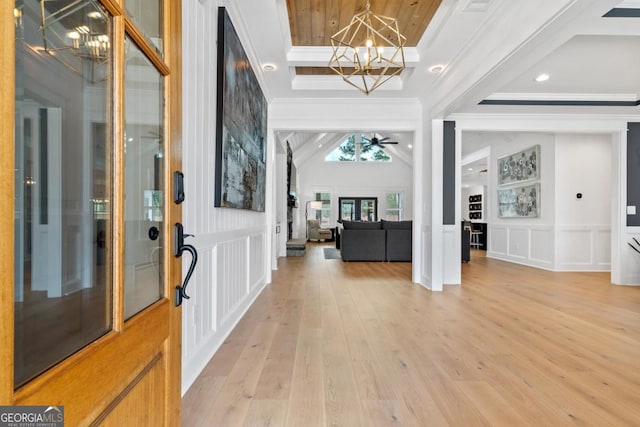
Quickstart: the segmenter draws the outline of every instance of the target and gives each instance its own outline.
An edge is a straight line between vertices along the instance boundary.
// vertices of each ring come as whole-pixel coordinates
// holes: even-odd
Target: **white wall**
[[[472,146],[487,144],[491,149],[488,194],[484,197],[486,210],[488,202],[493,205],[486,216],[489,230],[487,256],[556,271],[609,271],[611,254],[611,135],[598,133],[590,134],[535,132],[473,132],[463,135],[463,144],[468,140]],[[539,208],[540,215],[536,218],[498,218],[496,194],[499,188],[496,174],[498,159],[535,145],[540,145],[540,180],[541,190]],[[583,196],[580,200],[576,196],[579,191]],[[466,199],[462,198],[463,207]]]
[[[412,167],[397,159],[389,163],[362,162],[326,162],[324,152],[318,152],[318,154],[297,166],[299,180],[298,185],[299,208],[295,210],[297,224],[295,237],[301,238],[305,237],[305,205],[307,201],[314,200],[315,192],[328,192],[332,194],[331,223],[334,227],[338,218],[338,197],[356,197],[361,196],[378,198],[378,218],[384,218],[386,203],[386,193],[404,193],[404,219],[413,219]]]
[[[610,135],[596,134],[557,134],[555,147],[556,165],[555,195],[556,211],[555,238],[555,270],[587,270],[606,271],[610,270],[611,252],[611,161],[612,155]],[[577,193],[581,193],[582,197],[578,198]]]
[[[217,9],[217,2],[183,2],[183,127],[183,169],[185,176],[185,201],[183,205],[183,221],[185,232],[196,236],[186,239],[197,247],[199,260],[188,289],[191,298],[183,303],[182,391],[183,395],[248,308],[270,279],[269,245],[271,229],[268,225],[270,214],[213,207],[215,172],[215,128]],[[273,206],[272,187],[269,183],[273,176],[275,154],[273,138],[266,143],[270,150],[267,160],[267,213]],[[240,19],[234,19],[233,8],[227,8],[241,39],[243,33]],[[187,270],[190,260],[187,254],[183,264],[183,272]]]

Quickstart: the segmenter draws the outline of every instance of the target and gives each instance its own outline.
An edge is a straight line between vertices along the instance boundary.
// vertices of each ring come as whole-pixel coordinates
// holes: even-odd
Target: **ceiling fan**
[[[390,137],[378,138],[375,133],[374,133],[373,137],[369,139],[363,136],[363,139],[369,142],[371,145],[375,145],[379,146],[389,144],[398,144],[398,142],[396,141],[389,141]]]

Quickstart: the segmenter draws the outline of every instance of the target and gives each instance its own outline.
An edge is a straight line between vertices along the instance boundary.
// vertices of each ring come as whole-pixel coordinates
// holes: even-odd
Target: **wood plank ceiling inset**
[[[331,46],[330,37],[350,23],[352,17],[357,13],[363,12],[366,7],[366,0],[287,0],[287,4],[292,43],[293,46]],[[400,32],[407,38],[405,47],[415,47],[422,36],[442,0],[370,0],[370,10],[377,14],[397,19]]]

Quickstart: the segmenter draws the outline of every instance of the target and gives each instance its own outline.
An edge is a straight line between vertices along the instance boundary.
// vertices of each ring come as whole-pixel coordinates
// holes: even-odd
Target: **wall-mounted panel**
[[[508,232],[508,256],[519,259],[529,259],[529,232],[528,228],[521,227],[519,228],[513,227],[509,227]]]
[[[442,281],[446,284],[461,284],[461,272],[459,262],[460,262],[459,258],[452,256],[445,256],[443,260],[444,267],[443,272],[444,276]],[[460,242],[456,242],[455,226],[445,225],[443,228],[443,240],[444,254],[451,254],[460,253]]]
[[[611,270],[611,226],[605,228],[594,230],[594,264],[606,271]]]
[[[531,241],[530,248],[530,258],[532,262],[545,265],[549,268],[553,267],[554,247],[554,234],[552,227],[533,227],[530,232],[530,237]]]
[[[497,226],[489,225],[489,253],[496,256],[506,256],[507,252],[507,240],[508,232],[506,226]]]
[[[224,325],[234,313],[236,308],[247,293],[247,280],[248,262],[246,254],[246,239],[239,239],[237,240],[229,241],[219,244],[217,248],[218,259],[217,264],[227,268],[217,270],[217,299],[218,317],[221,325]]]
[[[556,230],[556,248],[557,252],[555,270],[560,271],[609,271],[611,267],[611,231],[609,225],[590,225],[588,226],[558,226]]]
[[[556,245],[558,254],[557,261],[559,265],[592,265],[592,250],[593,246],[591,230],[558,227],[557,234]]]
[[[266,270],[266,259],[265,255],[266,251],[266,235],[263,233],[254,235],[249,238],[249,290],[254,289],[263,282],[264,282]]]

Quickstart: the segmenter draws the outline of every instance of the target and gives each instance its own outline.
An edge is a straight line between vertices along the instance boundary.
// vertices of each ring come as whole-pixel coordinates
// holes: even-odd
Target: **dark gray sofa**
[[[408,262],[412,261],[412,221],[390,221],[382,220],[382,227],[386,232],[386,261],[399,261]]]
[[[408,262],[412,261],[412,221],[389,221],[383,220],[378,222],[343,221],[343,229],[341,233],[341,253],[343,261],[401,261]]]
[[[381,222],[369,222],[343,221],[343,228],[341,236],[341,256],[344,261],[385,261],[386,244],[385,231],[381,228]]]

